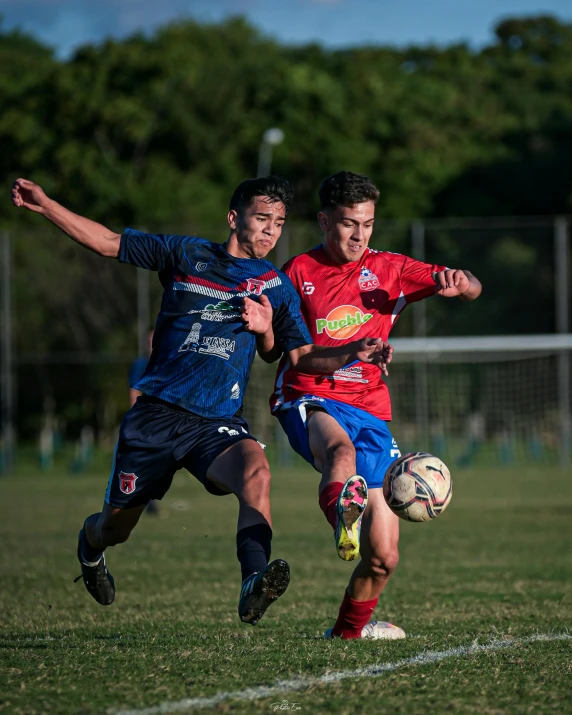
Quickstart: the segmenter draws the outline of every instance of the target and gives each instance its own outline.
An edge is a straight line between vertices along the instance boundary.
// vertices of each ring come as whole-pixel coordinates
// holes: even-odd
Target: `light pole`
[[[278,128],[269,128],[264,132],[260,146],[259,153],[259,159],[258,164],[257,177],[261,177],[269,175],[271,171],[272,155],[273,147],[282,143],[285,136],[283,131]]]
[[[257,177],[262,177],[270,175],[271,171],[272,155],[273,147],[282,143],[285,137],[284,132],[278,128],[269,128],[264,132],[261,144],[260,143]],[[291,450],[283,430],[276,424],[275,438],[278,450],[278,460],[281,466],[285,467],[289,466],[292,462]],[[279,267],[284,264],[289,257],[289,235],[285,226],[282,231],[281,237],[276,247],[276,262]]]
[[[279,128],[269,128],[264,132],[260,146],[257,177],[269,176],[271,172],[272,157],[273,147],[277,146],[284,141],[285,135],[283,131]],[[282,266],[287,261],[290,256],[289,243],[289,236],[287,227],[285,226],[282,232],[281,238],[276,247],[276,255],[275,259],[278,266]]]

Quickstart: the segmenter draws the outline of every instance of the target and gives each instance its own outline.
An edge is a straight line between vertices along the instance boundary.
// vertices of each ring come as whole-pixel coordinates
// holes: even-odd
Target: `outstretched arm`
[[[437,294],[447,298],[458,297],[463,300],[470,301],[475,300],[480,294],[482,290],[482,286],[479,280],[468,270],[448,269],[447,270],[435,273],[433,277],[438,287]]]
[[[40,186],[28,180],[20,178],[14,183],[12,190],[12,203],[19,208],[24,208],[42,215],[74,240],[89,249],[103,256],[116,258],[119,254],[121,235],[113,232],[104,226],[87,218],[75,214],[51,199],[46,195]]]
[[[391,345],[380,338],[364,338],[338,347],[319,346],[314,344],[307,345],[289,352],[290,362],[295,369],[308,374],[331,374],[347,365],[357,361],[377,365],[386,376],[388,373],[387,366],[391,362],[394,349]]]

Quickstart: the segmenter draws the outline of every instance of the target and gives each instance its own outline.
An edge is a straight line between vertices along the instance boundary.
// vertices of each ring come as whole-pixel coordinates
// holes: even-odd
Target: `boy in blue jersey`
[[[243,575],[238,611],[242,621],[255,625],[272,602],[285,592],[289,581],[289,566],[281,558],[269,563],[272,534],[269,497],[270,471],[262,447],[250,433],[240,410],[255,352],[268,353],[269,319],[282,351],[306,372],[330,372],[353,359],[383,365],[391,358],[389,346],[381,340],[367,338],[336,349],[314,347],[300,312],[300,301],[289,279],[264,259],[277,242],[292,199],[290,183],[276,176],[243,181],[232,195],[228,217],[230,233],[225,245],[194,236],[152,235],[127,228],[121,235],[98,223],[75,214],[49,198],[36,183],[18,178],[12,191],[13,204],[41,214],[77,242],[100,255],[158,272],[164,292],[155,330],[152,355],[144,375],[132,386],[143,394],[123,419],[102,511],[87,518],[79,535],[78,554],[85,586],[98,603],[109,606],[115,598],[114,581],[106,566],[104,549],[127,540],[149,500],[164,497],[178,468],[186,468],[214,495],[234,494],[238,500],[237,555]],[[264,310],[252,310],[256,300]]]

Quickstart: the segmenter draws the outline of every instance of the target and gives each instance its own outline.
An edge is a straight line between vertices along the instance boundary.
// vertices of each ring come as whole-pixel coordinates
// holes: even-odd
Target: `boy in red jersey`
[[[362,559],[353,573],[334,626],[325,637],[360,638],[405,638],[403,630],[385,622],[369,622],[380,596],[398,562],[399,521],[386,504],[381,489],[388,466],[401,454],[385,423],[392,418],[389,391],[377,366],[354,362],[328,375],[311,375],[292,368],[284,355],[278,369],[274,395],[271,400],[272,410],[281,422],[293,448],[322,474],[319,490],[319,504],[335,533],[338,555],[345,560]],[[368,249],[379,191],[366,177],[345,171],[323,180],[319,192],[321,208],[317,218],[324,235],[324,244],[289,260],[283,270],[290,277],[300,296],[303,316],[316,345],[335,346],[365,334],[378,336],[385,341],[404,306],[435,294],[471,301],[482,291],[479,281],[468,271],[427,264],[399,254]]]

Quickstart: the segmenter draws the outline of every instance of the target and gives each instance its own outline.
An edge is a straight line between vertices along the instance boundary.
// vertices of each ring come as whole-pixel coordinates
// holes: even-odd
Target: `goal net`
[[[395,353],[387,380],[393,403],[393,419],[391,429],[402,451],[428,451],[439,456],[451,466],[518,465],[539,463],[568,465],[571,458],[571,391],[570,364],[572,352],[572,335],[525,336],[460,338],[406,338],[394,340]],[[269,416],[267,403],[275,368],[256,360],[245,403],[247,418],[255,435],[269,446],[269,455],[283,465],[291,463],[290,449],[275,419]]]
[[[459,465],[498,464],[523,464],[537,462],[568,464],[570,456],[570,413],[571,407],[570,360],[572,336],[568,335],[523,336],[394,340],[395,356],[388,379],[394,408],[392,429],[403,451],[426,450],[437,454],[450,463]]]

